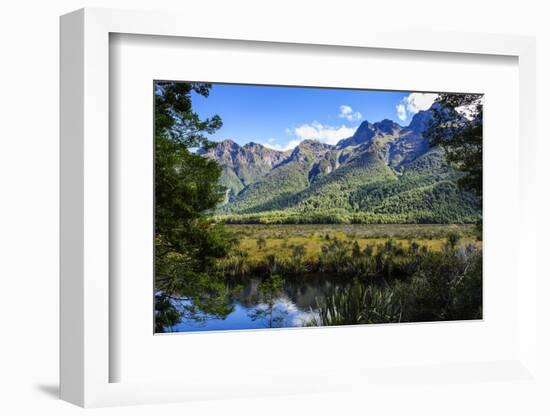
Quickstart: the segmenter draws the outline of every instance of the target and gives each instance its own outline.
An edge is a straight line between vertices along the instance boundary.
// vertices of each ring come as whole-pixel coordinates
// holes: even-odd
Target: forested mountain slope
[[[443,151],[438,148],[430,148],[428,141],[422,134],[431,117],[431,109],[415,114],[409,126],[403,127],[389,120],[373,123],[363,121],[352,137],[342,140],[334,146],[310,140],[303,141],[291,151],[281,152],[252,143],[242,147],[228,139],[203,155],[217,161],[222,167],[221,184],[228,188],[226,202],[218,208],[218,214],[230,221],[295,222],[375,222],[450,223],[475,222],[481,213],[478,199],[458,188],[456,181],[461,175],[445,163]]]

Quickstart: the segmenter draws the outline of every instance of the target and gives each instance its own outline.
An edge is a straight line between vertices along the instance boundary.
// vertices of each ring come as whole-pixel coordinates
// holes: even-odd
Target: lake
[[[317,306],[324,298],[349,285],[349,282],[342,282],[333,277],[320,275],[307,275],[302,278],[284,282],[281,288],[266,287],[261,278],[250,278],[227,300],[234,310],[223,319],[208,318],[205,322],[186,320],[166,330],[174,332],[188,332],[222,330],[301,327],[306,323],[317,317]]]

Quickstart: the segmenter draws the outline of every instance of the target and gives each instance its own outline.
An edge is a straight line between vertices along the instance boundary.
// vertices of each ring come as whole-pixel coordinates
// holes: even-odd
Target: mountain
[[[333,146],[310,140],[304,140],[279,164],[266,174],[242,190],[231,202],[221,209],[225,212],[256,212],[273,210],[271,207],[283,207],[287,206],[296,193],[309,187],[312,179],[310,175],[318,167],[314,169],[332,150]]]
[[[225,203],[219,207],[218,213],[230,221],[295,222],[428,222],[451,223],[474,222],[480,214],[479,200],[462,190],[455,184],[461,174],[445,163],[443,150],[431,147],[423,134],[432,117],[433,108],[416,114],[406,128],[388,119],[373,123],[364,120],[352,136],[332,145],[306,139],[290,151],[277,151],[255,143],[250,143],[242,147],[230,140],[226,140],[202,155],[217,161],[222,167],[221,184],[228,188],[228,196]]]
[[[241,147],[233,141],[228,139],[221,142],[213,148],[208,151],[202,151],[201,154],[206,157],[217,161],[222,166],[222,174],[220,183],[228,189],[228,200],[230,201],[242,190],[247,186],[255,182],[270,171],[288,157],[289,152],[281,152],[267,148],[259,144],[253,143],[249,143]]]

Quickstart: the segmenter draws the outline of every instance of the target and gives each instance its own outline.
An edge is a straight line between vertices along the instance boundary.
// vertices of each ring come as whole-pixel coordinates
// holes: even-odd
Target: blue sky
[[[214,142],[230,138],[241,145],[251,142],[260,143],[273,148],[282,150],[295,147],[302,140],[313,139],[334,145],[338,140],[351,136],[362,121],[376,122],[388,118],[402,125],[408,125],[415,113],[429,107],[435,98],[435,94],[358,90],[290,87],[257,86],[222,84],[213,84],[209,97],[205,98],[193,93],[192,100],[194,110],[203,118],[218,114],[223,120],[223,127],[210,137]]]

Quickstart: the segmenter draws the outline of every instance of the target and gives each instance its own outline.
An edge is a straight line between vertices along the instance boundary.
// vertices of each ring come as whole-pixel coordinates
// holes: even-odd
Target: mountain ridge
[[[352,135],[332,145],[313,140],[304,140],[291,150],[279,151],[254,142],[241,146],[231,140],[225,140],[202,155],[217,161],[223,169],[220,182],[227,190],[226,202],[217,209],[217,215],[246,220],[271,219],[275,216],[283,221],[321,221],[325,218],[352,218],[361,222],[475,222],[480,213],[479,200],[463,191],[455,184],[461,174],[446,164],[442,149],[432,148],[423,134],[432,117],[433,108],[415,114],[407,127],[388,119],[373,123],[364,120]]]

